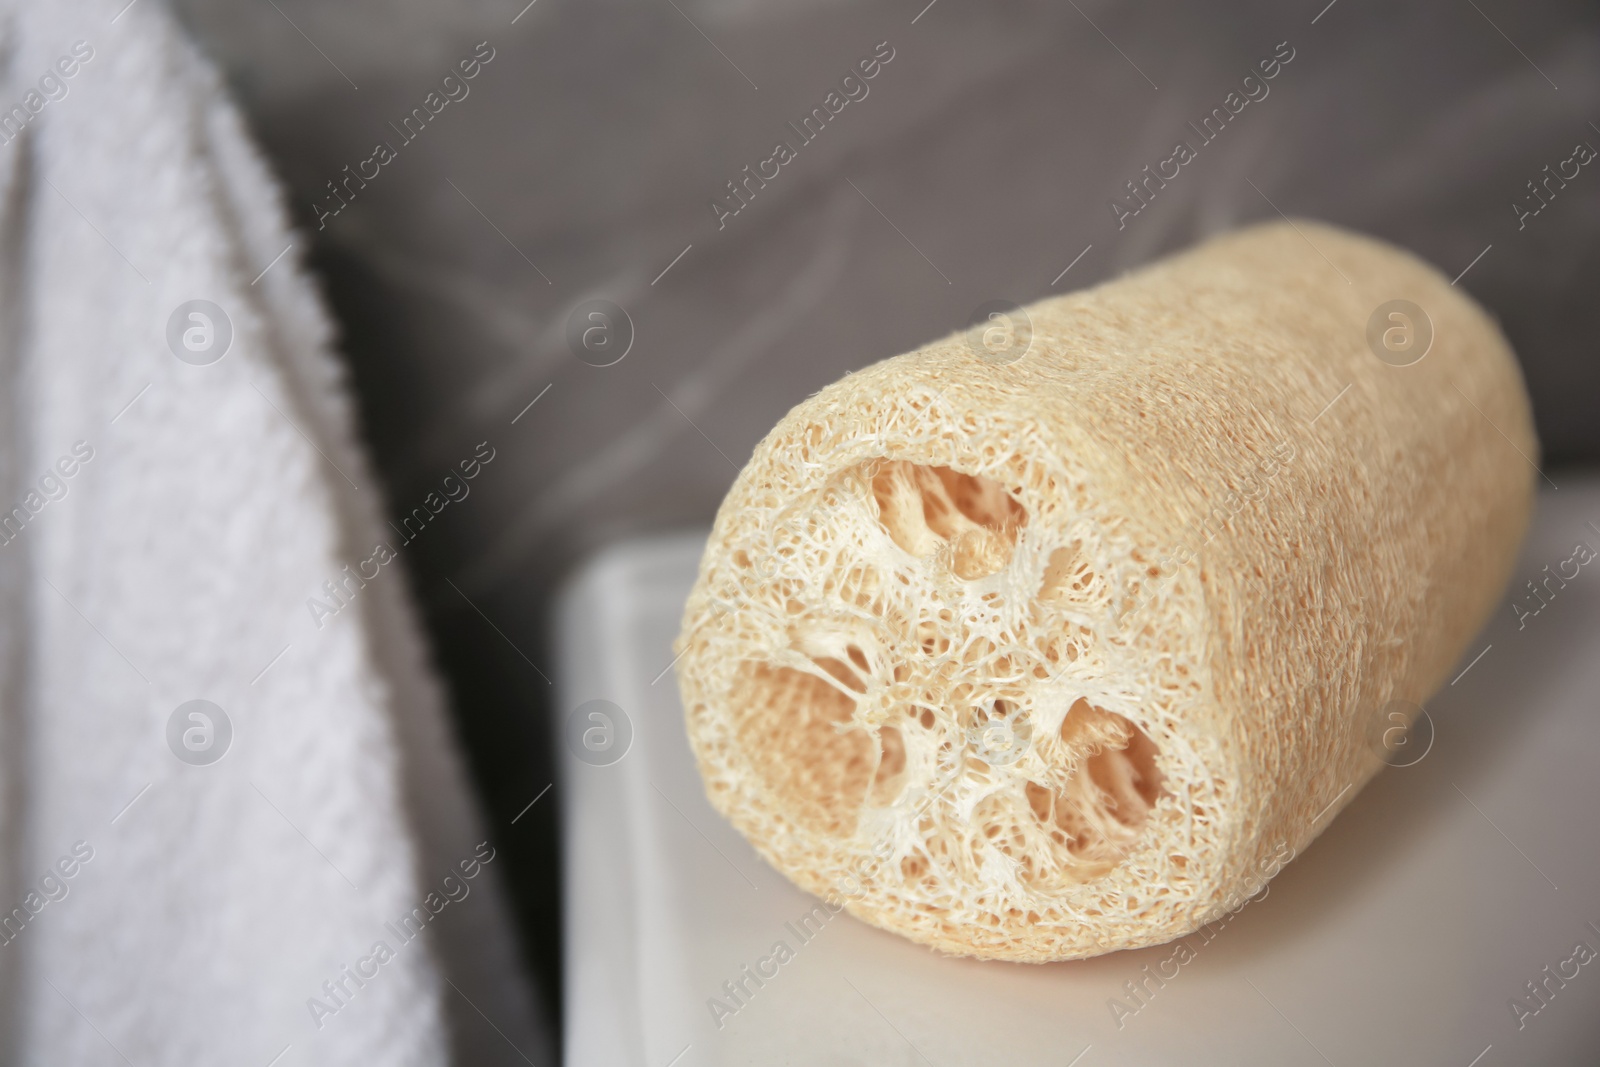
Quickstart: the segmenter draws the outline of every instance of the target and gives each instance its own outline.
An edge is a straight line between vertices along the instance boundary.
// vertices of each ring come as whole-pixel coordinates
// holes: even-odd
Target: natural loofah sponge
[[[1098,288],[1030,306],[1031,345],[1010,363],[963,333],[850,375],[794,408],[758,447],[721,506],[684,619],[678,674],[690,737],[711,802],[791,880],[869,922],[948,952],[1023,961],[1053,961],[1170,941],[1234,908],[1318,832],[1383,763],[1370,742],[1372,717],[1394,699],[1421,703],[1437,688],[1499,597],[1531,513],[1538,446],[1515,357],[1487,314],[1420,260],[1372,240],[1304,221],[1250,228]],[[1392,300],[1412,301],[1427,317],[1374,315]]]

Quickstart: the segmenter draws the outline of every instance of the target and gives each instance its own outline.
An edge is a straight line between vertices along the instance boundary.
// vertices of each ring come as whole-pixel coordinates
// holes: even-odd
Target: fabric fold
[[[7,429],[3,484],[23,513],[0,550],[0,578],[19,592],[6,600],[5,712],[3,910],[24,912],[0,947],[0,963],[16,1014],[7,1059],[27,1063],[349,1063],[522,1062],[544,1050],[503,904],[497,853],[475,809],[401,568],[358,569],[388,535],[380,488],[362,454],[328,318],[302,270],[303,239],[289,230],[276,187],[216,77],[157,4],[85,3],[59,7],[11,6],[6,98],[29,114],[1,150],[14,182],[5,219]],[[320,619],[307,602],[332,595],[342,610]]]

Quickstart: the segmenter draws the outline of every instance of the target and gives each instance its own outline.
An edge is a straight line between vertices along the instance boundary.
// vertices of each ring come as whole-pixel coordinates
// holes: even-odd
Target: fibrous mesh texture
[[[985,362],[961,334],[849,376],[796,407],[758,447],[721,507],[685,616],[678,672],[689,732],[711,801],[787,876],[866,920],[950,952],[1032,962],[1163,942],[1191,931],[1258,889],[1271,858],[1304,846],[1381,764],[1366,744],[1362,716],[1394,698],[1425,700],[1499,596],[1529,515],[1536,444],[1519,373],[1502,337],[1478,308],[1418,260],[1372,241],[1307,223],[1253,228],[1103,287],[1031,306],[1032,346],[1016,363]],[[1425,307],[1435,336],[1426,358],[1405,368],[1379,361],[1365,339],[1372,309],[1399,297]]]

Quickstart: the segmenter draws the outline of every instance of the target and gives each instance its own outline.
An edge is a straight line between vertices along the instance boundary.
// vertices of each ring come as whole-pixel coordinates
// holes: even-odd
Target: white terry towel
[[[397,559],[364,583],[345,578],[388,541],[377,484],[360,452],[326,317],[298,266],[303,240],[288,232],[276,189],[219,85],[156,0],[0,1],[0,647],[0,1032],[5,1063],[93,1065],[521,1063],[544,1059],[495,882],[502,866],[475,815]],[[318,628],[307,605],[340,580],[346,605]],[[220,707],[232,734],[223,756],[223,717],[173,713],[193,699]]]

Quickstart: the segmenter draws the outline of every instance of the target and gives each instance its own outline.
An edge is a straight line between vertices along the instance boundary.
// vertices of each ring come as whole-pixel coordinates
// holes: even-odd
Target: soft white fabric
[[[0,512],[21,504],[31,515],[0,555],[0,915],[22,906],[30,917],[0,948],[1,1058],[14,1063],[184,1065],[416,1064],[524,1062],[538,1040],[496,883],[504,858],[489,861],[416,940],[403,944],[388,925],[421,906],[484,841],[405,588],[404,551],[319,630],[306,602],[387,539],[379,488],[360,451],[326,316],[299,267],[306,240],[289,233],[275,187],[211,70],[192,51],[158,1],[5,2],[1,117],[83,40],[94,54],[0,151]],[[233,345],[218,363],[195,367],[169,351],[166,323],[176,306],[196,298],[216,302],[232,320]],[[180,703],[213,700],[233,723],[231,749],[209,767],[181,763],[167,744],[167,720]],[[308,1003],[382,941],[394,954],[335,1014],[315,1020]],[[80,441],[93,450],[58,501],[27,494]],[[35,915],[42,877],[80,841],[94,854]]]

